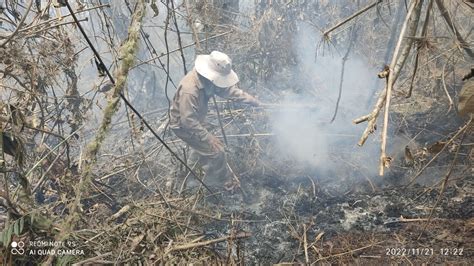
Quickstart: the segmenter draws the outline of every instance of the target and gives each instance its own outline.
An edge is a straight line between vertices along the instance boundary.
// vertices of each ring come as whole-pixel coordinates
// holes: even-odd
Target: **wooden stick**
[[[348,252],[344,252],[328,256],[317,259],[319,260],[314,261],[314,263],[318,262],[322,260],[325,260],[332,257],[339,257],[345,255],[351,254],[357,251],[363,250],[371,247],[382,243],[386,241],[384,240],[385,241],[380,241],[363,247],[347,251]]]
[[[358,257],[363,258],[368,258],[379,259],[382,257],[378,255],[361,255]]]
[[[389,122],[388,119],[392,89],[398,72],[395,71],[396,66],[401,63],[403,65],[405,60],[408,55],[408,52],[400,58],[400,61],[398,57],[405,33],[408,27],[416,29],[418,22],[419,14],[414,14],[412,19],[412,15],[416,9],[420,10],[421,8],[422,0],[413,0],[411,4],[400,32],[400,36],[397,43],[392,59],[390,66],[390,71],[387,84],[384,115],[384,121],[382,133],[381,154],[380,158],[379,171],[379,175],[382,176],[384,175],[384,169],[389,161],[386,152],[386,148],[388,125]]]
[[[405,218],[402,216],[400,216],[400,218],[398,220],[391,222],[388,223],[404,222],[421,222],[426,221],[429,219],[427,218]]]
[[[226,136],[222,121],[219,109],[217,104],[215,95],[212,96],[212,97],[215,108],[217,115],[218,120],[221,131],[224,141],[226,147],[228,146],[228,142]]]
[[[227,138],[252,137],[271,137],[278,136],[277,134],[273,133],[251,133],[249,134],[236,134],[226,135]],[[318,134],[322,136],[341,137],[345,137],[350,138],[357,137],[356,135],[350,134],[341,134],[333,133],[335,134],[328,133],[324,133],[322,134]],[[170,144],[173,144],[183,142],[180,138],[167,142]],[[108,175],[103,177],[99,180],[103,180],[111,175]],[[223,136],[215,136],[218,138],[223,138]]]
[[[227,137],[259,137],[272,136],[276,136],[276,134],[274,133],[256,133],[254,134],[235,134],[227,135]],[[223,136],[215,136],[218,138],[223,138]]]
[[[357,124],[367,121],[371,118],[371,115],[369,114],[364,116],[363,116],[359,118],[353,120],[353,123],[356,124]]]
[[[303,228],[304,232],[303,237],[304,244],[304,248],[305,260],[306,264],[309,264],[308,248],[307,237],[307,231],[306,224],[303,224]]]
[[[418,222],[424,222],[429,220],[431,218],[404,218],[403,216],[399,216],[401,217],[393,221],[386,222],[383,224],[401,223]],[[435,220],[443,221],[448,219],[439,218],[435,218]]]
[[[129,211],[131,208],[131,206],[130,205],[126,205],[123,207],[117,212],[108,218],[107,221],[109,221],[109,222],[117,219],[122,215]]]
[[[259,105],[261,106],[259,107],[266,108],[305,108],[311,109],[316,108],[320,108],[320,107],[315,105],[299,104],[289,104],[269,103],[263,103]]]
[[[229,138],[232,137],[260,137],[275,136],[279,136],[275,133],[253,133],[255,134],[250,133],[248,134],[237,134],[227,135],[225,136]],[[339,134],[335,133],[333,134],[329,133],[326,133],[322,134],[318,134],[321,135],[327,136],[346,137],[356,137],[356,135],[350,134]],[[215,136],[218,138],[223,138],[223,136]]]
[[[248,199],[246,194],[244,190],[243,190],[241,186],[240,179],[235,172],[231,167],[229,164],[227,159],[228,155],[227,153],[225,154],[226,160],[226,164],[235,182],[236,183],[231,185],[233,186],[229,189],[232,190],[237,186],[241,192],[244,199]]]
[[[236,239],[247,238],[251,236],[251,233],[246,232],[242,232],[232,236],[227,236],[215,239],[208,240],[204,241],[185,244],[173,247],[166,252],[165,256],[169,253],[175,251],[180,251],[195,248],[206,246],[217,243],[225,241],[232,239]]]
[[[381,110],[385,102],[386,96],[386,88],[384,88],[384,89],[380,95],[376,104],[373,110],[370,114],[355,120],[353,122],[357,124],[368,120],[368,124],[358,143],[358,146],[363,146],[369,135],[373,133],[376,129],[376,121]]]

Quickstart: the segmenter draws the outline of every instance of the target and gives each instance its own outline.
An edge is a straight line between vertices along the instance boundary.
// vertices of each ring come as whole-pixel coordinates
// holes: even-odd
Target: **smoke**
[[[342,175],[341,168],[354,169],[354,165],[359,165],[359,172],[367,176],[374,175],[377,169],[379,145],[373,141],[374,136],[361,148],[356,145],[366,125],[353,125],[352,120],[371,111],[368,107],[373,101],[374,77],[377,70],[370,66],[365,59],[358,56],[353,48],[345,64],[342,93],[337,116],[334,122],[330,123],[335,110],[341,76],[342,58],[346,51],[346,47],[339,48],[339,52],[332,50],[315,58],[316,44],[321,40],[321,36],[315,30],[301,23],[297,36],[298,44],[295,51],[298,58],[298,66],[291,71],[293,76],[293,91],[283,91],[285,95],[280,101],[285,105],[292,105],[315,106],[315,108],[283,108],[275,112],[271,113],[273,128],[282,155],[293,160],[302,166],[309,167],[320,173],[338,175]]]

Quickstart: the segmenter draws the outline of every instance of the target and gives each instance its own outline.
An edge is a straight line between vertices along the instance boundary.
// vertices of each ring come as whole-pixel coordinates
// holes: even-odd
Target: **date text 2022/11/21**
[[[463,256],[464,252],[464,248],[437,248],[439,249],[431,248],[427,248],[423,247],[417,248],[404,248],[400,247],[400,248],[396,247],[398,248],[386,248],[385,251],[385,255],[388,256],[432,256],[436,255],[447,256]]]

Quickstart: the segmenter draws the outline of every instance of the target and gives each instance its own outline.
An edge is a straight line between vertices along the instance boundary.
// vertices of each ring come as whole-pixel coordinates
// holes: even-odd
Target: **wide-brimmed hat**
[[[226,88],[234,85],[238,83],[239,79],[236,73],[232,69],[232,62],[230,58],[226,54],[217,51],[213,51],[210,55],[198,55],[195,61],[195,68],[198,73],[209,80],[215,85],[219,87]]]

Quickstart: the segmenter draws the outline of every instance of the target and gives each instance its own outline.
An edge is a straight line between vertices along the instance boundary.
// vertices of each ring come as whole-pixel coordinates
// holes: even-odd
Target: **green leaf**
[[[24,217],[21,217],[19,221],[19,229],[20,233],[23,232],[24,226]]]
[[[52,221],[41,215],[39,215],[36,219],[35,229],[36,228],[40,228],[38,229],[46,230],[50,228],[52,224]]]
[[[72,256],[63,256],[59,258],[57,262],[57,265],[63,266],[63,265],[67,266],[65,265],[71,265],[72,260],[73,262],[74,257]]]
[[[19,222],[18,220],[14,222],[13,225],[13,231],[15,235],[19,236],[20,234],[19,226]]]
[[[5,243],[3,243],[5,247],[8,247],[9,243],[10,244],[13,228],[13,227],[11,224],[7,229],[6,227],[6,232],[4,232],[3,238],[4,242]]]
[[[11,240],[13,233],[13,225],[10,225],[8,232],[8,236],[9,240],[8,238],[9,241],[8,242],[7,240],[8,244],[12,241]]]
[[[7,230],[5,230],[8,228],[5,228],[5,229],[2,233],[2,239],[3,245],[4,247],[8,247],[6,235],[7,235]]]
[[[6,238],[8,231],[8,227],[6,227],[2,232],[2,241],[4,246],[7,247],[8,244],[6,243],[7,241],[7,236]]]

